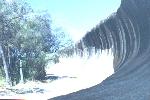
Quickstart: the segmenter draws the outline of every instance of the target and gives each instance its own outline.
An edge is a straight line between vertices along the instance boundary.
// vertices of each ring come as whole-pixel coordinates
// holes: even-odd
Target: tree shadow
[[[56,80],[64,78],[78,78],[76,77],[64,76],[60,76],[53,74],[47,74],[44,80]]]

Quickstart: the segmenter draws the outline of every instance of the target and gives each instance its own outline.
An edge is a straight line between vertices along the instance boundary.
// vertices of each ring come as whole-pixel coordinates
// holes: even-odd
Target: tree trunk
[[[10,53],[10,49],[9,44],[7,48],[8,50],[8,66],[10,67],[11,56]]]
[[[0,45],[0,53],[2,57],[3,65],[4,66],[5,76],[6,80],[4,81],[6,81],[6,85],[10,85],[10,82],[8,70],[8,66],[7,66],[4,54],[1,43]]]
[[[23,73],[22,64],[22,60],[20,60],[20,83],[24,83]]]

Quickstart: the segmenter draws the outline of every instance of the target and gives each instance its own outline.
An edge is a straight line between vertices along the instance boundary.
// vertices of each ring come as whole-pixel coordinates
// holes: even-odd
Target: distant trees
[[[45,58],[47,53],[53,53],[59,50],[61,46],[61,44],[60,40],[57,36],[57,35],[52,33],[50,16],[46,13],[45,14],[35,13],[31,7],[25,2],[22,1],[24,0],[16,0],[10,3],[4,0],[0,0],[0,65],[1,73],[6,80],[6,83],[10,85],[14,85],[20,82],[24,82],[26,79],[35,80],[42,80],[45,76],[46,75],[45,68],[47,61]]]

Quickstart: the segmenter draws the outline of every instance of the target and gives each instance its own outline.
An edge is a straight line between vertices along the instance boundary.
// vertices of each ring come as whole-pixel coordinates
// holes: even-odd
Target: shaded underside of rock
[[[115,71],[113,75],[112,75],[106,79],[101,83],[93,87],[86,89],[73,93],[63,96],[57,97],[50,100],[150,100],[150,60],[149,62],[150,56],[150,0],[122,0],[121,4],[117,12],[104,21],[102,22],[85,35],[85,36],[81,41],[84,46],[82,47],[94,47],[98,49],[103,49],[101,50],[112,48],[114,56],[114,64],[113,66]]]

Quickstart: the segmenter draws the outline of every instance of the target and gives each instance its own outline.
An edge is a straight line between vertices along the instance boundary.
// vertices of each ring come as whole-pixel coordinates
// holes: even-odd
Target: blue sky
[[[71,35],[75,41],[80,39],[86,32],[91,30],[94,27],[102,20],[106,18],[114,12],[116,11],[120,4],[121,0],[30,0],[32,7],[37,10],[47,10],[51,16],[52,18],[52,22],[53,26],[61,27],[63,30],[71,34]]]

